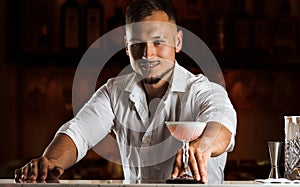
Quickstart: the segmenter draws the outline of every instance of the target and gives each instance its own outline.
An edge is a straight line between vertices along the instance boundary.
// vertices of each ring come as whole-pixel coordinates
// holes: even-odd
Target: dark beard
[[[143,82],[143,83],[151,85],[158,83],[161,79],[162,78],[147,78],[142,80]]]
[[[174,66],[172,67],[165,72],[159,77],[157,78],[152,78],[154,77],[150,78],[146,78],[142,80],[143,82],[143,83],[151,85],[156,84],[168,73],[174,69]]]

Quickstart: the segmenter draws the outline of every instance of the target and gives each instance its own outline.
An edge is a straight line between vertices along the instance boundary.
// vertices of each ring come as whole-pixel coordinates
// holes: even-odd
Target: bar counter
[[[53,187],[57,186],[62,187],[132,187],[136,186],[155,187],[163,186],[162,187],[178,187],[182,186],[187,187],[203,186],[210,187],[260,187],[277,186],[290,187],[299,186],[299,184],[283,183],[262,183],[255,181],[225,181],[224,184],[168,184],[158,181],[143,182],[135,181],[112,180],[65,180],[53,181],[45,183],[18,183],[13,179],[0,179],[0,187],[27,187],[31,186],[36,187]]]

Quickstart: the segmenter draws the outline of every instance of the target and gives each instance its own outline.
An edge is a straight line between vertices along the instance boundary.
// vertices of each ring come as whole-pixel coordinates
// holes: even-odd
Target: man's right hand
[[[64,169],[55,165],[51,160],[44,156],[41,157],[36,159],[32,159],[31,161],[21,168],[15,170],[15,180],[30,181],[34,181],[38,180],[42,181],[49,180],[58,180],[59,177],[64,173]]]

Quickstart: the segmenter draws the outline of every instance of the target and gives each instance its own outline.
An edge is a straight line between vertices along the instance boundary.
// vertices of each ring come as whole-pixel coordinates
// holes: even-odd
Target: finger
[[[59,177],[64,173],[64,169],[60,167],[56,166],[52,167],[49,167],[48,170],[48,174],[47,179],[52,180],[58,180]]]
[[[28,171],[29,165],[28,164],[26,165],[22,168],[21,169],[21,178],[22,180],[26,180],[28,175]]]
[[[176,178],[178,176],[181,169],[182,163],[182,150],[180,150],[177,154],[175,160],[172,173],[171,178]]]
[[[23,181],[19,180],[22,178],[15,178],[14,181],[16,183],[21,183]]]
[[[58,167],[56,166],[53,171],[53,173],[54,177],[51,179],[57,179],[64,173],[64,169],[60,167]]]
[[[207,183],[208,179],[207,174],[207,161],[208,161],[206,156],[204,155],[206,154],[202,154],[198,153],[196,156],[199,172],[201,180],[203,183]]]
[[[36,180],[38,175],[38,160],[35,159],[31,161],[29,165],[30,167],[30,173],[29,175],[31,176],[29,176],[31,180]]]
[[[180,177],[184,176],[185,172],[185,170],[183,166],[181,168],[178,176]],[[188,171],[190,171],[190,167],[188,165]]]
[[[200,180],[200,176],[199,171],[197,160],[195,157],[195,155],[193,151],[190,151],[190,160],[189,158],[190,166],[191,170],[195,179],[195,180],[199,181]]]
[[[14,171],[14,175],[16,181],[17,180],[21,179],[21,169],[17,169]]]
[[[47,179],[49,164],[49,160],[45,157],[41,157],[39,163],[39,178],[42,182],[43,181]]]

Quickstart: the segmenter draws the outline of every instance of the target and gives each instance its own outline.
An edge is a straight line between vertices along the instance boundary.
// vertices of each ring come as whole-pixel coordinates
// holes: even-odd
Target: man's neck
[[[162,98],[166,92],[169,86],[169,82],[164,80],[160,80],[159,82],[155,84],[151,84],[143,83],[144,88],[146,93],[147,99],[147,103],[149,103],[152,99],[157,98]]]
[[[171,79],[174,69],[168,71],[158,82],[153,84],[149,84],[145,82],[142,83],[144,87],[147,99],[147,103],[151,102],[153,99],[157,98],[161,99],[165,94],[169,87]]]

